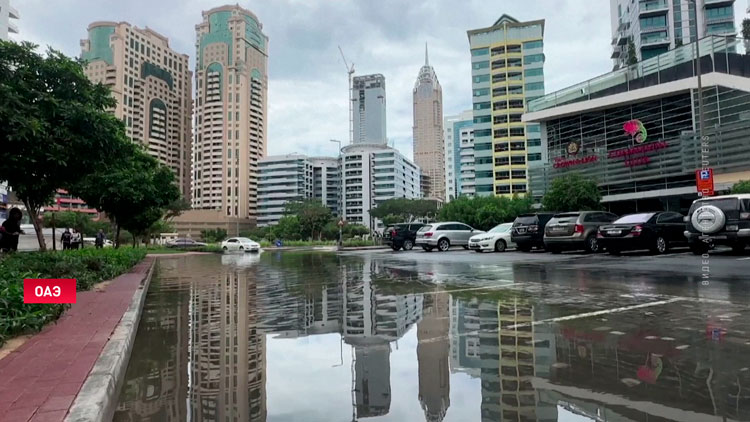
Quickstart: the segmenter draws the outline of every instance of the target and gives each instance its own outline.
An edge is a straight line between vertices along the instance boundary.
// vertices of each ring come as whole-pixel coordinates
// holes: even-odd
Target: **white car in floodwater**
[[[260,249],[260,244],[248,238],[242,237],[234,237],[226,240],[222,242],[221,246],[224,251],[235,251],[254,252],[258,252]]]
[[[504,223],[497,226],[485,233],[479,234],[471,237],[469,241],[469,248],[478,252],[482,252],[486,250],[490,251],[501,252],[505,251],[509,247],[515,247],[515,245],[511,239],[511,229],[514,223]]]

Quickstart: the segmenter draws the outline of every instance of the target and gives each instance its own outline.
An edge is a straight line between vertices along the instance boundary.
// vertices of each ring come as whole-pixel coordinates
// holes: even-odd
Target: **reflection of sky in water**
[[[351,371],[352,347],[343,343],[343,366],[334,366],[341,364],[340,351],[340,337],[337,333],[292,339],[274,339],[272,334],[267,336],[267,381],[266,385],[269,421],[299,421],[300,415],[306,415],[304,421],[350,421],[352,416]],[[415,364],[417,357],[417,327],[415,324],[396,344],[392,342],[390,358],[390,378],[392,401],[387,415],[362,419],[366,421],[422,421],[425,417],[419,402],[419,381],[418,368]],[[450,405],[444,421],[480,421],[481,388],[480,380],[461,373],[457,373],[450,376]]]

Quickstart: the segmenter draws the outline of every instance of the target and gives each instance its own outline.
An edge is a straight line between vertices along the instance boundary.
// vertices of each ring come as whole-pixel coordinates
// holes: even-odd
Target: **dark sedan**
[[[625,250],[649,250],[653,253],[662,254],[668,251],[673,246],[687,246],[687,241],[683,233],[685,225],[681,214],[674,212],[651,212],[626,215],[609,224],[600,226],[597,236],[600,244],[611,254],[616,255]]]
[[[203,247],[208,244],[202,242],[198,242],[192,239],[186,238],[178,238],[173,240],[166,243],[167,248],[194,248]]]

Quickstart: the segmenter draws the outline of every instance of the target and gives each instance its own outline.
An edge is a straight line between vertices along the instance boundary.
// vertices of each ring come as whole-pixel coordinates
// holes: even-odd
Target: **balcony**
[[[639,5],[639,16],[643,17],[658,14],[664,12],[668,12],[669,8],[667,1],[663,0],[640,1]]]
[[[661,32],[663,33],[646,34],[642,35],[641,40],[641,47],[648,47],[655,46],[663,44],[670,44],[670,38],[668,34]]]
[[[704,6],[706,7],[710,6],[729,5],[733,5],[735,2],[735,0],[705,0],[704,2]],[[748,10],[750,10],[750,6],[749,5]]]
[[[9,6],[8,9],[8,14],[10,19],[20,19],[20,15],[17,9],[16,10],[13,6]]]

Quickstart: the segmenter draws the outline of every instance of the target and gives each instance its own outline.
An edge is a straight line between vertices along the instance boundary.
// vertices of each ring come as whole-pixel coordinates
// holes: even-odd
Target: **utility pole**
[[[700,38],[698,22],[698,8],[699,6],[697,0],[688,0],[688,4],[693,4],[695,13],[696,49],[695,47],[696,55],[696,67],[698,91],[699,109],[699,133],[701,144],[704,140],[705,128],[705,122],[703,98],[702,85],[701,57],[700,54]]]
[[[346,67],[348,75],[348,99],[349,121],[349,144],[351,145],[353,142],[353,105],[352,80],[352,76],[355,72],[354,63],[349,65],[340,46],[338,46],[342,58]]]

